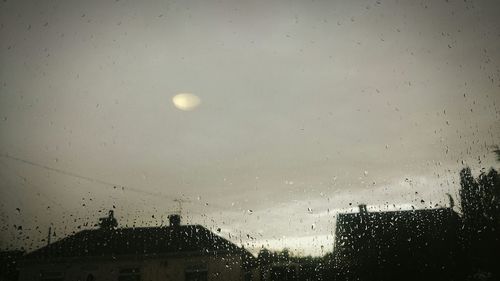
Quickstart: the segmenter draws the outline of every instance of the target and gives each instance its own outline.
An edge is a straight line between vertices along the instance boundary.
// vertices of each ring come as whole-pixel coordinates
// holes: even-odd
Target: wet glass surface
[[[500,279],[500,147],[500,4],[496,1],[155,1],[8,1],[0,1],[0,280],[9,280],[496,280]]]

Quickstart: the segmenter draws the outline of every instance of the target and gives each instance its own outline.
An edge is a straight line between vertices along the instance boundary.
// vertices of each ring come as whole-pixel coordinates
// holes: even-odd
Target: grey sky
[[[7,225],[0,231],[0,247],[39,246],[51,222],[60,237],[97,218],[114,205],[121,225],[154,225],[178,208],[172,198],[184,198],[183,211],[186,221],[222,229],[221,235],[253,248],[289,246],[305,254],[331,250],[335,211],[345,211],[361,202],[387,209],[386,202],[397,207],[447,205],[446,192],[456,196],[458,170],[466,163],[475,169],[497,167],[491,146],[500,143],[500,22],[498,1],[290,1],[119,1],[8,1],[0,3],[0,136],[0,153],[126,187],[122,190],[32,166],[4,157],[0,159],[0,206],[2,223]],[[201,98],[202,104],[191,112],[179,111],[170,101],[179,92],[192,92]],[[23,225],[22,234],[31,238],[12,240],[17,233],[12,224]]]

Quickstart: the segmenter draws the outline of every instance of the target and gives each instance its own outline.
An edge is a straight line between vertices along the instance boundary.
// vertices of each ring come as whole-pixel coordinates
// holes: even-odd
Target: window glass
[[[45,280],[256,280],[500,280],[500,1],[496,0],[239,0],[161,0],[141,1],[119,0],[0,0],[0,280]]]
[[[62,281],[64,280],[64,276],[63,272],[57,271],[41,271],[40,274],[40,279],[38,280],[45,281]]]
[[[125,269],[121,269],[120,268],[118,281],[139,281],[141,280],[140,269],[138,268],[123,268]]]
[[[185,276],[185,280],[188,281],[204,281],[208,280],[208,275],[207,271],[186,271]]]

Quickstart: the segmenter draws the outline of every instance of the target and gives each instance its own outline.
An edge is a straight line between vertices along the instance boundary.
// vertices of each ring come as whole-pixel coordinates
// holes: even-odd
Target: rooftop
[[[250,255],[250,253],[231,242],[215,234],[201,225],[181,225],[176,223],[169,226],[153,227],[143,227],[125,228],[103,227],[98,229],[84,230],[67,237],[25,255],[26,260],[34,259],[80,257],[105,257],[128,256],[132,255],[139,256],[150,256],[180,254],[195,254],[208,255],[220,253],[236,253]]]

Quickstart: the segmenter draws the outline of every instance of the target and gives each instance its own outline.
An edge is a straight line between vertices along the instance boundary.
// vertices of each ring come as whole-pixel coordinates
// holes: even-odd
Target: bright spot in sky
[[[201,102],[200,98],[197,96],[193,94],[189,93],[179,93],[172,98],[172,101],[175,107],[181,110],[188,111],[192,110],[199,106]]]

